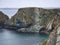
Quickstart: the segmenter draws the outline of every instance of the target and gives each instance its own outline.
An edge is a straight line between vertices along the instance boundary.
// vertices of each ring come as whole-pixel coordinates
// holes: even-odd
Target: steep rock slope
[[[10,18],[2,12],[0,10],[0,22],[7,23],[8,19]]]
[[[0,10],[0,28],[2,28],[6,25],[7,25],[9,18],[9,17],[2,12]]]
[[[32,8],[20,8],[20,9],[18,9],[17,13],[14,16],[12,16],[11,20],[10,20],[11,21],[10,24],[16,25],[16,26],[19,25],[20,27],[28,27],[29,29],[31,29],[31,27],[34,27],[35,28],[35,27],[38,27],[37,29],[41,26],[45,27],[44,26],[47,27],[48,24],[53,23],[54,25],[53,26],[57,25],[59,21],[60,22],[59,20],[60,20],[60,9],[42,9],[42,8],[37,8],[35,7],[35,8],[32,7]],[[49,29],[50,25],[48,26]],[[53,20],[53,22],[51,22]],[[29,27],[30,27],[30,28]],[[34,30],[35,30],[35,29]],[[40,30],[40,29],[39,30]]]

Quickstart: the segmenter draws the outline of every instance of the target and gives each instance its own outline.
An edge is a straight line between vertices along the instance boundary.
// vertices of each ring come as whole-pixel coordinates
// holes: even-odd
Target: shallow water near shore
[[[36,33],[22,33],[10,30],[4,29],[0,29],[0,45],[36,45],[43,42],[44,40],[48,39],[48,35]]]

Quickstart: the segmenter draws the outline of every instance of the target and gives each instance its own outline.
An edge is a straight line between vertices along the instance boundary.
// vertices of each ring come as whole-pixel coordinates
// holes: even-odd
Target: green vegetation
[[[46,45],[47,44],[47,40],[46,40],[41,44],[37,44],[40,45]]]

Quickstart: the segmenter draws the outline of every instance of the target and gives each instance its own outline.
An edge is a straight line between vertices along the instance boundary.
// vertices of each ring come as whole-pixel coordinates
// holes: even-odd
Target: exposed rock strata
[[[60,21],[59,22],[60,18],[60,9],[48,9],[38,8],[34,7],[36,8],[31,7],[33,8],[22,8],[18,9],[17,13],[13,16],[12,17],[9,24],[19,26],[21,30],[23,28],[27,29],[25,28],[31,29],[31,27],[35,27],[33,26],[38,24],[37,28],[39,26],[42,26],[46,28],[48,24],[52,24],[53,26],[53,27],[57,25],[56,20],[55,19],[58,18],[59,23]],[[51,30],[53,29],[49,29],[51,26],[48,26],[48,29],[45,29],[47,30]],[[55,20],[52,22],[51,22],[53,19]],[[49,23],[50,21],[51,23]],[[35,28],[34,30],[36,30]],[[33,31],[32,29],[31,31]],[[18,30],[19,30],[19,29],[18,28]],[[40,29],[39,28],[39,30],[40,30]]]

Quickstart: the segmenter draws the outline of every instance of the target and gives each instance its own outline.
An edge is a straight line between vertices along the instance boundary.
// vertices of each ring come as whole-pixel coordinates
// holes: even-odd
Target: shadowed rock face
[[[9,17],[2,12],[0,10],[0,23],[3,22],[3,23],[7,23],[7,22],[9,18]]]
[[[9,17],[2,12],[0,10],[0,28],[4,28],[4,27],[8,22]]]

